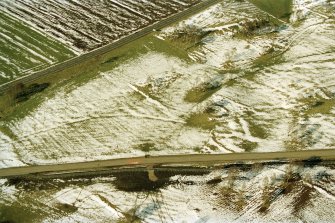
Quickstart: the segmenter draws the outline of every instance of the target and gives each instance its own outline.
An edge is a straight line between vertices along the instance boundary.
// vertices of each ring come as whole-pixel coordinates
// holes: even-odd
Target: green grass
[[[193,103],[197,103],[201,102],[205,100],[221,89],[222,85],[220,81],[211,81],[213,82],[209,82],[201,84],[201,85],[191,89],[188,91],[184,99],[185,101]]]
[[[305,114],[308,116],[311,116],[317,114],[330,114],[332,109],[335,107],[335,99],[321,99],[314,102],[315,103],[310,103],[310,104],[309,108],[305,110]]]
[[[206,130],[212,130],[217,124],[218,123],[214,120],[212,120],[212,118],[210,114],[206,112],[202,112],[204,113],[194,113],[189,116],[186,121],[186,125],[191,127],[200,128]]]
[[[289,18],[292,12],[292,0],[248,0],[252,3],[261,9],[277,18],[285,21],[289,21]]]
[[[51,64],[66,60],[74,56],[75,54],[61,43],[34,30],[27,25],[11,17],[0,11],[0,84],[2,84],[17,78],[26,74],[30,71],[35,71],[39,69],[44,68]]]
[[[172,46],[164,41],[152,35],[149,35],[102,55],[90,59],[74,66],[47,76],[42,77],[35,82],[39,84],[48,83],[51,85],[44,91],[32,96],[29,100],[17,103],[15,97],[20,91],[17,87],[13,87],[8,91],[0,96],[0,120],[5,121],[23,117],[31,112],[40,104],[45,100],[52,97],[57,93],[59,88],[66,86],[65,90],[70,91],[84,84],[97,77],[101,73],[111,70],[118,66],[147,53],[151,51],[162,52],[167,55],[177,57],[187,62],[190,62],[190,60],[185,52]]]
[[[39,210],[35,207],[31,208],[26,204],[22,204],[17,201],[12,202],[14,203],[8,204],[1,204],[0,207],[0,222],[27,222],[25,223],[41,222],[43,214],[44,215],[45,215],[45,211],[41,210]],[[37,207],[41,206],[35,202],[31,202],[34,203]]]

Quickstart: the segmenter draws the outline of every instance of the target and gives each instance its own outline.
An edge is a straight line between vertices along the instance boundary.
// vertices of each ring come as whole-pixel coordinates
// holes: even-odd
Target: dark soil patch
[[[299,212],[301,210],[307,205],[311,198],[312,194],[312,192],[315,190],[312,187],[304,185],[302,185],[302,189],[299,194],[296,198],[294,204],[294,209],[295,213]]]

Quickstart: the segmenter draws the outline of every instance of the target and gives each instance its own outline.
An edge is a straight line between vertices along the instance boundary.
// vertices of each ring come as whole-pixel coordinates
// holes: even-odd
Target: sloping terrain
[[[92,67],[75,78],[17,105],[16,111],[1,124],[3,153],[9,154],[2,161],[4,166],[10,160],[19,160],[26,163],[51,163],[88,160],[149,154],[206,153],[256,151],[272,151],[331,148],[335,147],[334,91],[335,25],[333,17],[334,7],[332,3],[321,3],[316,6],[305,3],[297,2],[294,6],[290,24],[279,21],[247,2],[235,1],[227,1],[189,19],[123,48],[112,54],[95,62]]]
[[[296,0],[287,4],[278,14],[268,9],[269,4],[263,4],[263,11],[244,0],[227,0],[197,15],[88,62],[56,74],[62,77],[72,77],[58,82],[53,79],[42,79],[35,85],[22,87],[22,91],[0,96],[0,106],[5,99],[11,102],[8,108],[0,107],[0,167],[93,160],[128,156],[191,153],[219,153],[318,149],[335,147],[335,2],[331,0]],[[114,170],[101,176],[33,181],[16,179],[0,180],[0,222],[198,222],[334,222],[335,193],[334,162],[324,162],[314,158],[311,162],[285,164],[277,162],[262,164],[239,163],[222,166],[196,167],[151,166],[144,169]],[[106,3],[117,6],[124,19],[141,18],[139,24],[132,22],[125,24],[126,28],[133,31],[152,19],[147,5],[159,5],[163,9],[162,1],[91,1],[2,0],[0,4],[9,15],[25,19],[37,29],[42,30],[71,45],[79,53],[106,43],[93,24],[100,20],[99,13],[104,13]],[[84,23],[73,24],[67,21],[71,14]],[[176,7],[190,2],[171,1]],[[81,27],[86,28],[89,36],[80,34]],[[120,37],[129,31],[120,31]],[[60,18],[60,12],[64,13],[64,18]],[[7,16],[2,19],[13,20]]]

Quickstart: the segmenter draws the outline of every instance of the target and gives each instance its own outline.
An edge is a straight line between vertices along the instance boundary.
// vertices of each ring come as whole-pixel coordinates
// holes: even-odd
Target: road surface
[[[122,167],[134,168],[142,166],[164,165],[197,164],[211,164],[246,161],[259,161],[282,160],[294,160],[299,161],[308,159],[314,157],[318,157],[324,160],[335,160],[335,149],[324,149],[320,150],[289,151],[281,152],[251,153],[240,153],[218,154],[195,154],[177,155],[155,156],[143,157],[125,158],[84,162],[60,164],[44,165],[32,166],[16,167],[0,169],[0,178],[17,177],[34,174],[59,174],[63,172],[70,173],[68,172],[79,173],[97,171],[109,168]]]

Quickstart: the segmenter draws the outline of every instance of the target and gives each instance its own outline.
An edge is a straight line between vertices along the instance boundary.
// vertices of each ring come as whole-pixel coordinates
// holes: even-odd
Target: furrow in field
[[[151,0],[151,1],[102,1],[69,1],[65,2],[60,0],[54,1],[49,0],[37,1],[27,1],[17,0],[13,1],[5,0],[0,3],[4,10],[19,19],[23,19],[22,18],[37,29],[48,34],[65,43],[70,44],[72,48],[78,52],[88,51],[114,41],[150,24],[188,7],[198,2],[189,0],[179,1],[170,1],[164,2]]]

